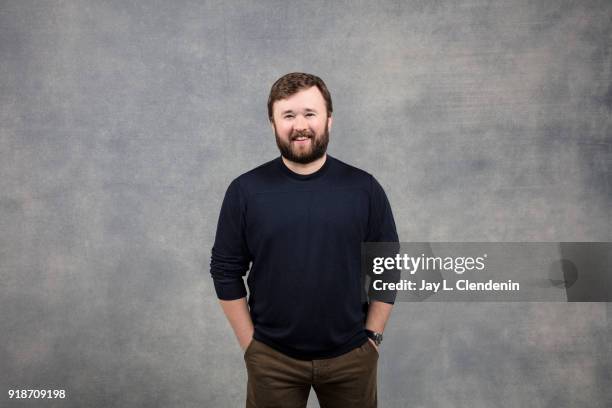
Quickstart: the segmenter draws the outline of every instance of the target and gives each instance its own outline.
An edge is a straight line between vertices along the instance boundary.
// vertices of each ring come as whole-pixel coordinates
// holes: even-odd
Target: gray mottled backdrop
[[[0,406],[91,407],[236,407],[244,405],[246,375],[242,355],[216,299],[207,267],[222,196],[232,178],[278,155],[266,117],[266,98],[273,81],[287,71],[318,73],[331,89],[335,107],[330,154],[373,173],[387,190],[402,241],[611,241],[612,5],[609,1],[350,1],[338,2],[236,1],[0,1]],[[394,308],[379,364],[380,407],[610,407],[612,377],[610,304],[433,304],[401,303]],[[8,388],[66,388],[66,401],[8,401]]]

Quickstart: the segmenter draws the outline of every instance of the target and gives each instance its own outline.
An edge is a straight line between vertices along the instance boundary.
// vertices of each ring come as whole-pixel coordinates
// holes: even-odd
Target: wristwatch
[[[366,334],[368,338],[372,339],[376,345],[377,346],[379,346],[382,342],[383,338],[383,334],[378,332],[370,331],[372,330],[365,329]]]

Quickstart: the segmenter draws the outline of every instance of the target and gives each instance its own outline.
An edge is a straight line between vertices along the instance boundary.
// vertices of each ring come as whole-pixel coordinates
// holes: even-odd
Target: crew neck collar
[[[330,165],[330,161],[334,159],[327,153],[326,158],[324,163],[321,168],[314,172],[309,174],[302,174],[296,173],[287,167],[283,160],[281,155],[276,160],[283,173],[289,177],[296,180],[302,181],[309,180],[321,177],[328,169]]]

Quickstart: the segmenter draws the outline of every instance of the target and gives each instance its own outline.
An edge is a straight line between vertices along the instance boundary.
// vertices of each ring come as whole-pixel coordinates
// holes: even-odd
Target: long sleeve
[[[246,290],[243,278],[247,271],[251,260],[245,238],[245,201],[241,191],[239,181],[236,179],[231,183],[226,192],[221,209],[211,258],[210,269],[218,299],[232,300],[241,298],[246,296]]]
[[[371,179],[371,188],[370,211],[368,226],[367,242],[399,242],[395,223],[390,204],[382,187],[373,176]]]
[[[371,187],[370,210],[366,242],[379,242],[398,243],[394,245],[388,244],[379,248],[385,252],[376,255],[383,256],[394,257],[400,250],[399,240],[393,215],[390,204],[382,187],[373,176],[371,178]],[[397,293],[397,290],[389,290],[377,291],[373,290],[372,282],[375,278],[387,283],[398,282],[401,278],[400,271],[393,269],[375,277],[370,274],[370,287],[368,293],[370,300],[378,300],[390,304],[394,304]],[[371,259],[367,259],[368,264],[371,265]]]

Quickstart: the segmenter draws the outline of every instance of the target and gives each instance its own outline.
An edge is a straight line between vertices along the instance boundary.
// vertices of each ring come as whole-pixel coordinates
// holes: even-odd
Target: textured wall
[[[266,99],[272,82],[285,72],[302,71],[319,74],[329,85],[336,108],[329,153],[373,173],[387,189],[402,241],[611,241],[612,4],[608,1],[437,1],[323,2],[85,1],[0,1],[0,383],[4,407],[8,388],[65,388],[68,401],[14,402],[14,406],[101,407],[234,407],[243,405],[246,379],[242,356],[216,300],[207,268],[222,196],[233,177],[278,155],[266,117]],[[381,407],[610,407],[612,377],[610,304],[402,304],[395,306],[379,365],[379,398]]]

